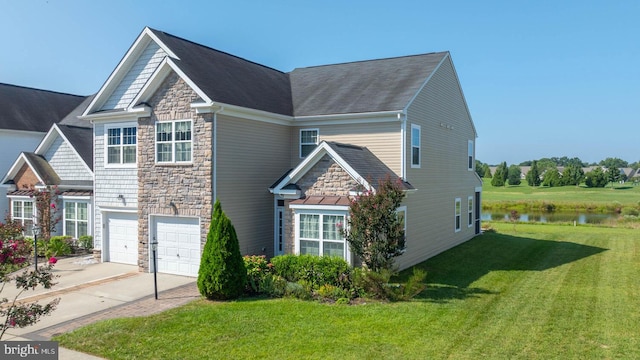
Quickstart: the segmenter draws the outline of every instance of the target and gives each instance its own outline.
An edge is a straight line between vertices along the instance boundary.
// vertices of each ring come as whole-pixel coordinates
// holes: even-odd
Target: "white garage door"
[[[154,221],[155,234],[158,245],[157,250],[158,272],[191,276],[197,276],[199,268],[201,254],[200,247],[200,227],[198,218],[172,217],[155,217]]]
[[[136,214],[122,213],[107,213],[106,218],[106,243],[108,247],[109,261],[114,262],[136,265],[138,258],[138,224]]]

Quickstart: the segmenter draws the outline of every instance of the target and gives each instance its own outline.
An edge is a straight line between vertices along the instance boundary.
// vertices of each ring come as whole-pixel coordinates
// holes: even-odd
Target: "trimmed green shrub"
[[[350,287],[350,274],[352,269],[348,263],[343,259],[336,257],[322,257],[310,255],[293,255],[290,254],[277,256],[271,259],[274,274],[280,276],[290,282],[296,282],[305,281],[309,283],[312,289],[316,289],[323,285],[328,284],[345,288]]]
[[[247,279],[247,272],[244,261],[240,253],[238,239],[235,229],[230,220],[222,210],[220,202],[216,201],[209,230],[200,265],[197,283],[200,293],[208,299],[219,300],[236,299],[244,293]]]
[[[80,248],[88,250],[92,250],[93,248],[93,237],[89,235],[82,235],[84,236],[80,236],[78,240],[78,244]]]

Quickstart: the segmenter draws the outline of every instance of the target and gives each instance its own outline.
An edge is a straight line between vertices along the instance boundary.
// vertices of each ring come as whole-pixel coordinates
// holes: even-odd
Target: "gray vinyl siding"
[[[218,115],[217,122],[217,196],[221,203],[223,209],[232,222],[238,235],[241,252],[245,254],[265,254],[272,257],[274,249],[274,205],[273,196],[268,190],[269,186],[290,168],[290,152],[288,139],[290,130],[288,126],[279,125]]]
[[[101,208],[105,206],[114,208],[131,209],[137,209],[138,198],[137,195],[138,184],[137,179],[137,168],[105,168],[105,164],[104,155],[105,151],[104,144],[105,124],[96,124],[94,127],[94,171],[95,175],[94,186],[94,249],[100,249],[102,245],[102,212]],[[118,195],[124,195],[124,201],[118,199]]]
[[[131,68],[120,82],[111,95],[100,110],[109,110],[126,108],[131,102],[142,88],[164,58],[166,54],[155,41],[151,41]]]
[[[299,156],[300,134],[300,129],[319,129],[319,141],[331,141],[351,144],[366,147],[398,175],[401,175],[401,125],[399,121],[390,122],[355,124],[312,126],[298,126],[292,128],[291,132],[292,154],[292,167],[297,165],[301,160]]]
[[[93,176],[84,163],[84,162],[68,143],[64,141],[62,137],[58,135],[44,155],[61,180],[74,180],[91,181],[93,180]]]
[[[467,198],[474,195],[475,188],[482,185],[473,172],[468,170],[467,152],[469,140],[473,140],[475,145],[476,134],[451,62],[448,58],[441,66],[407,109],[406,157],[407,180],[419,190],[407,196],[404,203],[407,207],[407,251],[399,260],[402,269],[411,266],[467,240],[474,236],[474,227],[468,227]],[[411,168],[411,140],[410,135],[411,124],[421,125],[421,168]],[[455,232],[455,198],[461,199],[461,224],[459,232]]]

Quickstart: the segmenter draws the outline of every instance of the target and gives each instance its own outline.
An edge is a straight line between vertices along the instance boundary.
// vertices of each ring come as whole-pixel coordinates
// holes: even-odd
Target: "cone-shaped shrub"
[[[239,249],[239,244],[235,229],[230,220],[222,210],[220,202],[216,201],[209,230],[200,265],[197,283],[200,293],[208,299],[217,300],[235,299],[242,295],[245,288],[247,274],[245,265]]]

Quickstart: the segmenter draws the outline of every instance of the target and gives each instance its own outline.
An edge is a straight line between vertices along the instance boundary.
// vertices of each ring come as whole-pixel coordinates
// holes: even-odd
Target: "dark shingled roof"
[[[183,72],[213,101],[285,115],[293,115],[290,84],[288,74],[184,39],[153,29],[149,29],[181,60],[174,60]]]
[[[327,145],[332,149],[360,175],[366,180],[376,189],[379,181],[382,181],[389,177],[391,181],[396,181],[400,182],[404,190],[410,190],[415,188],[411,184],[403,180],[369,150],[365,147],[334,142],[327,142]]]
[[[90,121],[78,119],[78,116],[82,115],[91,102],[95,96],[95,94],[85,98],[85,100],[81,102],[78,106],[64,117],[59,123],[60,124],[74,126],[79,127],[94,128]]]
[[[79,154],[87,165],[93,170],[93,129],[87,127],[67,126],[69,125],[57,124],[60,130]]]
[[[59,185],[60,179],[57,174],[50,165],[44,157],[31,152],[23,152],[28,161],[33,167],[34,172],[44,181],[44,185]]]
[[[304,116],[402,110],[407,106],[448,52],[436,52],[427,54],[347,63],[296,69],[291,72],[290,77],[295,116]]]
[[[30,88],[0,83],[0,129],[5,129],[26,131],[47,132],[52,125],[58,122],[81,103],[86,97]]]

